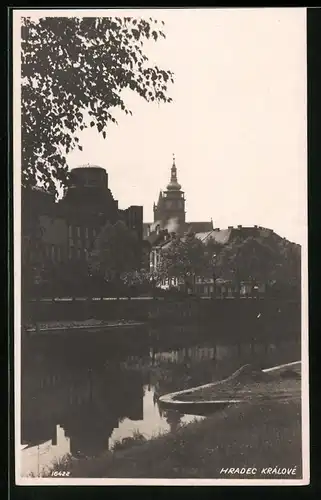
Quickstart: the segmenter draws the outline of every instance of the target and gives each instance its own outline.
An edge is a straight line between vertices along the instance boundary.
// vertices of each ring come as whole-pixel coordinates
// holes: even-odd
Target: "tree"
[[[244,238],[237,238],[224,247],[217,260],[217,269],[220,276],[225,279],[233,281],[235,285],[239,288],[242,281],[248,281],[253,284],[261,282],[266,283],[271,277],[276,265],[277,255],[274,249],[264,240],[260,240],[253,237]]]
[[[22,22],[21,32],[22,122],[22,182],[24,186],[35,186],[40,181],[46,189],[55,192],[57,182],[65,186],[68,181],[68,168],[66,162],[66,154],[77,147],[82,150],[78,132],[93,126],[106,138],[107,125],[111,122],[117,123],[111,111],[117,107],[127,114],[131,112],[123,101],[122,93],[123,89],[129,89],[143,97],[147,101],[172,102],[167,95],[168,83],[173,81],[173,73],[148,64],[148,59],[143,50],[146,40],[157,40],[165,36],[156,20],[146,20],[126,17],[122,18],[115,17],[83,18],[51,17],[35,20],[25,17]]]
[[[44,247],[42,237],[43,233],[43,229],[38,219],[37,218],[37,223],[29,227],[29,233],[24,234],[21,244],[22,250],[21,280],[23,297],[26,298],[35,291],[35,284],[39,283],[43,277],[44,267]]]
[[[161,256],[160,263],[157,269],[159,279],[166,279],[170,280],[174,278],[184,281],[186,288],[193,288],[196,276],[203,276],[207,274],[210,264],[210,257],[203,243],[192,235],[190,235],[182,239],[178,237],[174,238],[161,252]]]
[[[274,287],[280,286],[283,290],[287,289],[288,292],[293,293],[300,294],[301,290],[301,249],[300,245],[291,243],[284,239],[282,239],[277,243],[278,257],[273,276]]]
[[[123,274],[129,273],[135,270],[139,265],[139,243],[135,233],[129,230],[123,221],[119,221],[114,225],[108,223],[104,226],[94,243],[94,247],[89,256],[89,267],[92,274],[101,276],[107,281],[111,282],[120,280]]]
[[[239,289],[241,281],[247,281],[253,284],[258,283],[266,283],[264,284],[278,283],[283,287],[299,281],[300,271],[300,253],[296,246],[285,240],[275,240],[265,237],[249,237],[244,239],[239,237],[233,240],[218,253],[216,261],[216,272],[218,276],[226,280],[231,280]]]
[[[217,262],[220,254],[224,247],[224,245],[212,239],[205,243],[207,260],[208,261],[207,272],[205,275],[207,278],[211,278],[213,281],[213,296],[216,297],[217,283]]]
[[[42,280],[44,276],[45,266],[46,261],[44,239],[45,228],[40,214],[48,214],[48,208],[50,212],[50,206],[51,198],[49,194],[45,193],[38,189],[28,190],[23,189],[21,199],[21,230],[22,228],[21,251],[22,255],[21,270],[22,292],[25,297],[35,292],[35,283],[39,284]]]

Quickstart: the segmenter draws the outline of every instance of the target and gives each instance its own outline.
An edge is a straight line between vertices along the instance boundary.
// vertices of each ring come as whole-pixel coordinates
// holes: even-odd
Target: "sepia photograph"
[[[307,258],[307,60],[305,8],[85,9],[13,9],[12,46],[13,50],[14,328],[15,479],[17,485],[309,485],[308,275]]]

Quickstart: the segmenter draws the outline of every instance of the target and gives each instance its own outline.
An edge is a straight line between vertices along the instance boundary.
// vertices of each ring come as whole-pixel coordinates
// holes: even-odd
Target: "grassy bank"
[[[192,423],[175,431],[148,441],[140,440],[128,449],[120,449],[97,459],[72,459],[67,466],[73,477],[94,478],[225,478],[231,477],[220,473],[222,468],[257,468],[258,472],[250,478],[268,477],[260,474],[261,468],[291,468],[296,467],[296,475],[289,478],[298,479],[302,478],[301,457],[301,415],[300,400],[294,399],[285,402],[275,401],[268,401],[258,404],[246,404],[230,407],[202,421]],[[269,474],[270,478],[279,478],[280,476]],[[249,476],[236,475],[240,478]]]
[[[201,387],[190,392],[186,392],[173,398],[186,401],[213,401],[223,399],[235,399],[252,401],[255,399],[262,399],[266,400],[277,399],[301,398],[301,377],[299,369],[286,369],[282,371],[272,372],[264,372],[260,370],[254,370],[249,366],[245,366],[228,379],[208,385],[205,387]]]

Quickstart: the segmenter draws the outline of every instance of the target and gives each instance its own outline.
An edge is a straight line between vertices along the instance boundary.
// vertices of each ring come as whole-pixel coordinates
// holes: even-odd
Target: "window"
[[[77,226],[77,237],[80,238],[80,228],[81,227]]]
[[[52,244],[51,251],[51,256],[52,260],[55,260],[55,248]]]
[[[72,247],[69,247],[68,254],[69,259],[72,259]]]
[[[88,239],[89,237],[89,231],[87,227],[85,229],[85,238]]]
[[[73,247],[74,246],[73,233],[73,228],[70,224],[69,229],[69,247]],[[73,251],[69,250],[69,258],[71,258],[72,254],[72,252]]]
[[[77,250],[77,257],[80,258],[81,258],[81,251],[79,247]]]

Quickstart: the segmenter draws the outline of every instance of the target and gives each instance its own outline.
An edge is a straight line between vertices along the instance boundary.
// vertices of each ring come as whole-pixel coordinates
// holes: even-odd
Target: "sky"
[[[175,153],[178,177],[186,198],[187,221],[209,221],[212,217],[214,226],[224,228],[239,224],[264,226],[291,240],[302,244],[306,237],[307,215],[306,179],[307,175],[306,101],[306,12],[304,8],[288,9],[217,9],[149,10],[123,11],[121,15],[126,15],[163,20],[166,39],[149,43],[145,49],[152,63],[174,72],[175,83],[170,86],[168,94],[174,101],[169,104],[148,103],[130,91],[124,94],[126,104],[133,112],[132,116],[115,112],[119,125],[109,125],[106,141],[92,128],[79,135],[84,151],[74,151],[67,158],[70,168],[88,164],[103,166],[109,174],[109,186],[121,209],[131,205],[144,205],[144,221],[153,221],[152,208],[160,190],[165,188],[169,180],[173,153]],[[101,14],[112,15],[117,11],[105,11]]]

